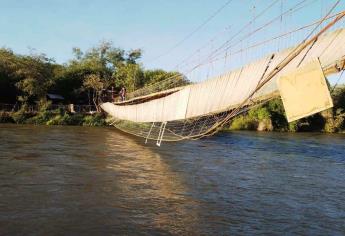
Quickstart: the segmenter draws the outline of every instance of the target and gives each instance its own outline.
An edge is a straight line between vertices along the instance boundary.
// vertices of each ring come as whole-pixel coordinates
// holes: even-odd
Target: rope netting
[[[275,97],[273,96],[267,99],[254,102],[250,102],[244,105],[239,109],[235,108],[222,112],[198,117],[191,119],[179,120],[167,122],[148,122],[144,123],[127,121],[128,120],[121,120],[115,119],[112,124],[121,131],[140,137],[144,138],[147,140],[155,140],[158,144],[163,141],[180,141],[188,139],[198,139],[210,135],[219,129],[231,118],[248,111],[248,109],[266,102]]]

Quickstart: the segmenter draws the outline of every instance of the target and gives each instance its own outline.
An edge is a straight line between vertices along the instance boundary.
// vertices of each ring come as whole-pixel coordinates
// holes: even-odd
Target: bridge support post
[[[160,128],[159,134],[158,136],[156,145],[159,146],[160,146],[162,141],[165,129],[167,122],[162,122]]]
[[[146,145],[148,140],[148,139],[151,133],[153,127],[155,127],[155,126],[154,122],[153,122],[147,136],[145,142]]]

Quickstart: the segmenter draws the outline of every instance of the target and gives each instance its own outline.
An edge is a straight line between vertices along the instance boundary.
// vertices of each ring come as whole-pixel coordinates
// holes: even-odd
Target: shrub
[[[26,112],[27,106],[25,104],[16,112],[12,113],[12,115],[11,116],[15,123],[20,124],[26,123],[24,122],[31,117],[29,113]]]
[[[256,120],[251,118],[248,116],[244,115],[240,115],[240,116],[235,117],[232,121],[229,128],[231,130],[256,130],[258,124]]]
[[[48,125],[72,125],[71,118],[74,115],[68,115],[70,114],[66,113],[62,115],[60,114],[58,114],[46,123]]]
[[[64,125],[64,120],[63,116],[62,116],[59,114],[55,116],[51,119],[46,122],[46,125]]]
[[[84,117],[82,125],[85,126],[104,126],[106,123],[104,118],[102,114],[96,113],[98,114],[92,115],[88,115]]]
[[[344,116],[340,116],[342,115],[338,116],[334,117],[336,118],[331,118],[327,119],[324,127],[324,131],[327,132],[333,133],[334,132],[338,132],[342,131],[345,127],[345,121]]]
[[[266,119],[270,119],[270,114],[267,108],[266,107],[260,106],[261,107],[254,108],[249,111],[248,114],[249,117],[254,120],[261,121]]]
[[[62,114],[57,114],[45,123],[48,125],[81,125],[83,121],[83,115],[79,114],[73,114],[66,113]]]
[[[332,97],[334,105],[334,108],[338,108],[345,110],[345,85],[341,85],[343,86],[336,87],[332,92]]]
[[[281,99],[278,98],[270,100],[267,104],[264,105],[266,106],[271,118],[273,129],[279,131],[285,131],[289,129],[289,125],[286,118],[285,113],[284,107]]]
[[[49,110],[49,109],[51,105],[51,101],[49,101],[42,99],[37,103],[38,107],[38,111],[34,116],[30,118],[25,121],[26,124],[32,124],[39,125],[44,124],[54,117],[56,112],[57,112],[56,110],[54,111]]]
[[[297,132],[299,128],[299,126],[298,121],[295,121],[288,123],[288,131],[291,132]]]
[[[70,115],[68,116],[70,117],[65,117],[66,121],[67,121],[68,125],[82,125],[84,120],[84,115],[80,114],[72,114]]]
[[[47,111],[51,106],[52,102],[45,99],[41,99],[37,104],[39,109],[39,112]]]
[[[26,121],[25,122],[25,123],[30,124],[35,124],[37,125],[42,124],[46,124],[46,122],[50,120],[53,116],[54,118],[54,113],[52,111],[42,110],[43,111],[39,111],[37,114]]]

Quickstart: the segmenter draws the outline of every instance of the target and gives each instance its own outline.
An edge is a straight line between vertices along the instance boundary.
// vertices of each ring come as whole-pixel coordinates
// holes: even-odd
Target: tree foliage
[[[73,54],[73,58],[65,64],[58,64],[43,54],[20,55],[7,48],[0,48],[0,103],[14,103],[19,102],[32,104],[45,98],[47,93],[54,93],[62,95],[65,99],[63,103],[88,104],[93,103],[97,104],[102,92],[112,89],[118,92],[124,85],[129,93],[148,84],[158,82],[178,73],[174,72],[166,72],[162,70],[145,70],[139,62],[143,52],[139,49],[126,50],[116,47],[111,43],[105,41],[96,46],[84,51],[80,48],[76,47],[72,49]]]
[[[53,84],[52,76],[53,72],[54,62],[43,54],[34,54],[26,56],[18,55],[15,54],[9,49],[4,48],[0,50],[0,77],[1,89],[5,91],[6,95],[6,89],[10,90],[12,94],[17,94],[9,97],[17,97],[21,101],[26,102],[35,99],[39,99],[45,96],[48,90]]]

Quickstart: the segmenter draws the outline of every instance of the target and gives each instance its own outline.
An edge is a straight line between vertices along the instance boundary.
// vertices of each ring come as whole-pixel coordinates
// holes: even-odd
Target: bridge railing
[[[179,87],[190,84],[191,82],[187,80],[187,78],[181,75],[174,75],[174,76],[158,82],[150,84],[142,88],[136,90],[132,92],[126,94],[126,100],[133,99],[133,98],[140,97],[155,93],[174,88]],[[115,97],[115,101],[121,101],[121,100],[120,96],[116,96],[118,97]]]

